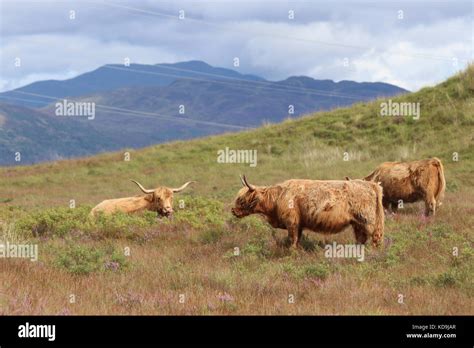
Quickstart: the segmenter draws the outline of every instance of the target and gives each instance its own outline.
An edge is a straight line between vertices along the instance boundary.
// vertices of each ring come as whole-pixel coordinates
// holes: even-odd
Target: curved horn
[[[194,183],[196,182],[194,181],[191,181],[187,182],[180,187],[178,188],[172,188],[171,190],[176,193],[177,192],[179,192],[186,188],[189,184]]]
[[[152,193],[155,191],[153,190],[148,190],[144,188],[141,184],[134,180],[130,180],[133,182],[140,188],[143,193],[148,194]]]
[[[245,181],[243,179],[242,175],[239,175],[240,181],[241,179],[242,186],[246,187]]]
[[[241,178],[245,186],[248,187],[249,191],[254,191],[255,189],[255,187],[253,185],[249,184],[247,180],[245,175],[244,174],[242,178]]]

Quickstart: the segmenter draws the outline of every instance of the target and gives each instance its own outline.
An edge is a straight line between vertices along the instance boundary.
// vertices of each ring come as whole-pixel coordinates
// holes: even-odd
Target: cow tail
[[[437,166],[438,171],[438,187],[437,191],[435,195],[437,206],[439,206],[443,203],[440,202],[443,200],[446,187],[446,183],[444,173],[444,168],[441,161],[437,158],[435,157],[433,158],[435,166]]]
[[[372,241],[374,246],[379,246],[383,243],[384,227],[384,210],[382,202],[383,195],[383,191],[382,186],[378,183],[373,183],[373,187],[376,194],[376,210],[375,225],[374,230],[372,236]]]

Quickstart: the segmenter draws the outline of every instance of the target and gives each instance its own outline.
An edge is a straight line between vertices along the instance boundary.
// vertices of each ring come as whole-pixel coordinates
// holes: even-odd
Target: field
[[[0,205],[1,239],[13,243],[37,243],[39,250],[39,260],[0,259],[0,315],[23,314],[232,314],[389,314],[474,314],[474,253],[473,248],[474,198],[474,69],[473,65],[438,86],[392,99],[392,101],[421,103],[420,120],[409,117],[380,117],[380,100],[310,115],[249,131],[161,145],[144,149],[102,154],[94,157],[28,166],[0,168]],[[350,229],[332,237],[306,231],[303,250],[290,250],[285,247],[286,231],[272,229],[258,216],[238,220],[230,214],[233,198],[240,187],[239,174],[245,173],[252,184],[269,185],[290,178],[335,179],[363,177],[382,161],[420,159],[433,156],[440,158],[444,163],[447,186],[446,197],[435,218],[422,217],[423,203],[408,204],[395,215],[386,215],[385,244],[379,250],[367,245],[364,260],[324,257],[325,243],[354,243]],[[91,220],[87,217],[91,208],[104,199],[137,195],[138,191],[130,179],[138,180],[147,187],[180,185],[189,179],[198,181],[193,187],[175,196],[175,216],[171,219],[159,219],[152,213],[129,216],[123,214]],[[257,149],[258,165],[217,163],[217,150],[226,149]]]

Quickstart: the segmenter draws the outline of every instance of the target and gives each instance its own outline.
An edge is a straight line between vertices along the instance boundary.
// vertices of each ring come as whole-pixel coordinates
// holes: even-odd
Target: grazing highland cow
[[[139,196],[105,200],[93,208],[90,215],[94,216],[101,211],[105,214],[111,214],[117,211],[128,213],[132,213],[144,210],[156,211],[159,215],[168,217],[172,215],[173,211],[172,202],[173,204],[173,194],[181,191],[195,181],[190,181],[178,188],[159,187],[154,189],[146,189],[139,183],[133,180],[132,180],[141,190],[146,195],[142,196]]]
[[[357,242],[365,244],[369,236],[372,238],[372,243],[376,246],[380,245],[383,239],[384,225],[384,215],[382,203],[382,188],[378,184],[359,180],[352,181],[291,180],[272,186],[260,187],[249,184],[245,176],[240,178],[244,187],[239,192],[232,213],[239,218],[254,214],[262,214],[273,228],[287,229],[293,247],[299,247],[303,229],[330,234],[340,232],[347,226],[352,225]]]
[[[428,159],[408,162],[385,162],[380,165],[370,174],[363,179],[368,181],[379,182],[383,188],[383,204],[386,209],[392,208],[396,210],[400,200],[405,203],[415,202],[421,200],[425,201],[425,215],[434,215],[436,211],[436,207],[442,205],[441,200],[443,199],[446,186],[442,162],[437,158]]]

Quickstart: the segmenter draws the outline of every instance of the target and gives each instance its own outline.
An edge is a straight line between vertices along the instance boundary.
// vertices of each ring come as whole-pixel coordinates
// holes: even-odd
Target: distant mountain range
[[[12,91],[0,93],[0,165],[16,164],[13,153],[19,152],[23,154],[21,163],[25,164],[91,154],[130,147],[135,148],[173,140],[186,139],[259,126],[264,122],[279,122],[288,117],[294,117],[311,112],[330,109],[377,98],[397,95],[408,91],[399,87],[384,83],[361,83],[350,81],[317,80],[304,76],[294,76],[282,81],[269,81],[254,75],[245,75],[233,70],[213,67],[201,61],[191,61],[172,64],[142,65],[105,65],[95,70],[64,81],[49,80],[36,82]],[[85,117],[57,117],[55,103],[63,99],[70,101],[95,102],[95,118],[89,120]]]

